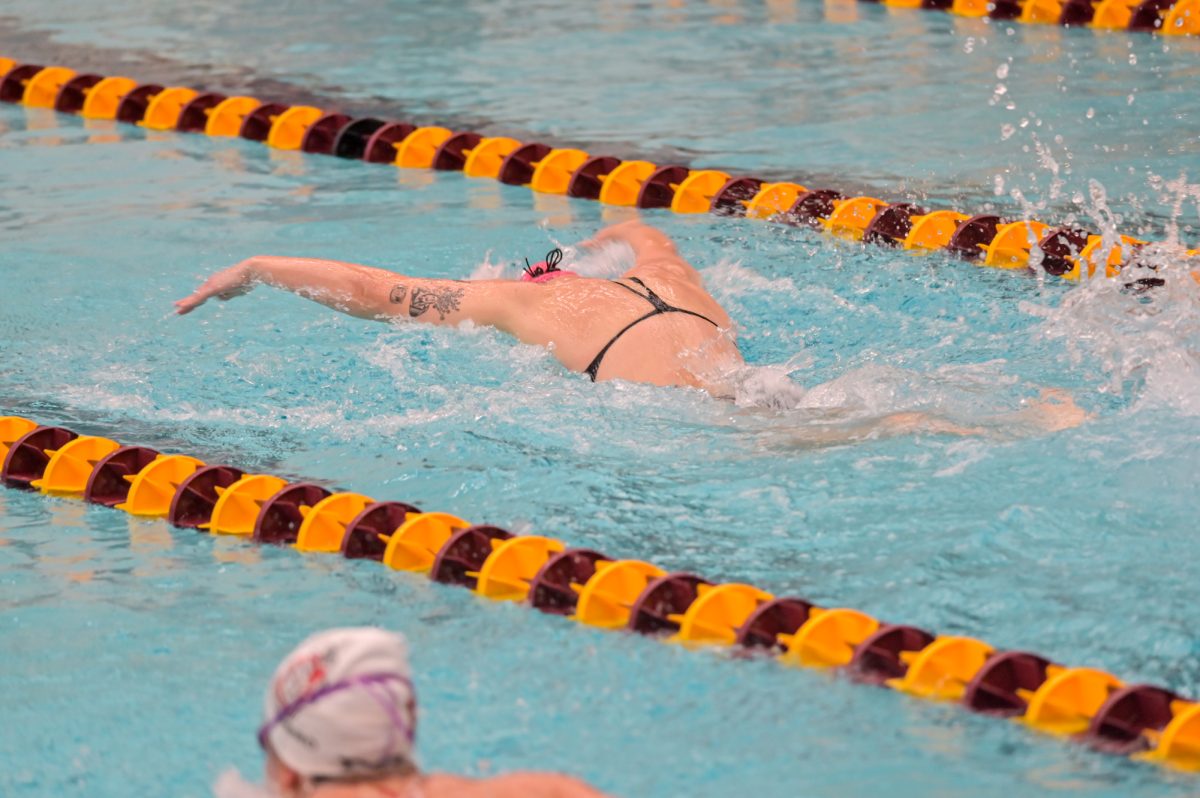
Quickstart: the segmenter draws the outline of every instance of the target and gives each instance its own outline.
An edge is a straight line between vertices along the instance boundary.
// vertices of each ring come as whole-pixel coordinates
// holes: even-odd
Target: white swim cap
[[[351,779],[391,773],[414,761],[415,693],[411,684],[406,642],[401,635],[375,628],[366,627],[327,630],[309,637],[282,661],[272,678],[265,697],[265,721],[259,732],[259,742],[273,751],[285,765],[306,777],[320,779]]]

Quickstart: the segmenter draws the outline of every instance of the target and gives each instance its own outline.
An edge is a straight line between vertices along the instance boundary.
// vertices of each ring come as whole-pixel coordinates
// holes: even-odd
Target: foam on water
[[[1153,175],[1148,184],[1169,211],[1165,240],[1143,248],[1128,258],[1131,262],[1116,279],[1107,277],[1102,270],[1083,280],[1054,307],[1022,302],[1022,309],[1043,321],[1038,330],[1048,341],[1061,342],[1076,364],[1088,359],[1099,363],[1107,378],[1099,389],[1129,402],[1129,413],[1145,408],[1166,407],[1194,416],[1200,411],[1200,292],[1200,260],[1187,254],[1179,242],[1180,227],[1191,213],[1190,204],[1200,211],[1200,186],[1188,184],[1184,174],[1171,182]],[[1096,260],[1103,262],[1110,248],[1120,246],[1119,217],[1109,210],[1104,186],[1093,180],[1087,208],[1103,237],[1103,247]],[[1149,290],[1141,290],[1140,280],[1154,283]]]
[[[1127,412],[1136,413],[1146,408],[1165,407],[1193,416],[1200,412],[1200,304],[1192,274],[1194,260],[1168,256],[1159,260],[1153,274],[1166,284],[1144,293],[1124,289],[1119,280],[1089,279],[1070,292],[1056,308],[1023,302],[1022,308],[1042,321],[1038,329],[1048,342],[1062,346],[1075,363],[1096,362],[1106,377],[1097,389],[1128,402]]]

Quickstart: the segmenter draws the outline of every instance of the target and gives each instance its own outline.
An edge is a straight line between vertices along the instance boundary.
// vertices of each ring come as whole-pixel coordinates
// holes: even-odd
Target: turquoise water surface
[[[1200,422],[1200,321],[1194,283],[1170,262],[1164,290],[1137,296],[1110,282],[1076,285],[862,246],[783,226],[652,212],[737,322],[751,372],[733,404],[691,391],[615,383],[594,384],[495,332],[364,323],[267,290],[176,319],[170,305],[209,272],[255,253],[336,257],[425,276],[515,275],[521,258],[585,238],[620,212],[469,178],[271,152],[259,144],[85,123],[79,118],[3,105],[0,127],[0,411],[292,478],[304,478],[681,569],[1025,650],[1200,696],[1196,517]],[[311,630],[375,622],[410,636],[422,706],[420,745],[426,767],[478,774],[522,768],[563,768],[618,796],[815,795],[1059,795],[1153,796],[1194,794],[1195,778],[1101,754],[1006,723],[820,674],[593,630],[386,569],[181,531],[98,507],[0,490],[0,708],[0,795],[201,795],[224,766],[259,767],[253,738],[262,686],[279,657]],[[1200,62],[1194,41],[993,24],[862,5],[850,24],[819,3],[597,3],[344,4],[315,11],[250,3],[110,3],[102,10],[15,0],[0,16],[0,54],[214,88],[264,87],[263,97],[313,90],[333,105],[701,165],[713,165],[961,207],[1035,213],[1195,241],[1196,112],[1183,98]],[[927,435],[814,448],[814,431],[916,409],[976,424],[1013,411],[1048,386],[1068,390],[1094,416],[1080,428],[1044,436],[1000,424],[982,439]]]

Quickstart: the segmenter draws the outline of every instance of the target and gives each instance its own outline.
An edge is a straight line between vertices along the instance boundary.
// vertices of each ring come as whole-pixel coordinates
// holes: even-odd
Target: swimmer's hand
[[[175,302],[176,314],[183,315],[189,313],[212,297],[225,301],[247,293],[253,288],[257,280],[250,260],[246,260],[212,275],[192,294]]]

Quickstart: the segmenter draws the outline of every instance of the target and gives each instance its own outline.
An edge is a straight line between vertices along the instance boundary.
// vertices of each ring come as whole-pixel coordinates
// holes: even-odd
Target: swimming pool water
[[[270,86],[274,96],[320,87],[352,107],[434,123],[469,125],[486,132],[517,133],[668,162],[672,160],[870,191],[894,198],[906,194],[975,209],[1003,182],[996,206],[1019,211],[1014,188],[1053,219],[1089,218],[1088,180],[1102,182],[1114,213],[1135,216],[1134,227],[1159,228],[1168,220],[1146,183],[1150,174],[1171,178],[1196,169],[1196,110],[1185,89],[1200,75],[1200,44],[1192,39],[1002,23],[878,6],[851,0],[687,3],[609,0],[584,6],[548,0],[430,4],[362,0],[287,10],[253,0],[141,3],[121,0],[85,9],[30,0],[12,0],[3,15],[17,43],[34,31],[51,39],[38,52],[69,53],[92,64],[134,71],[141,67],[162,78],[222,91]]]
[[[582,238],[619,214],[486,181],[274,153],[256,144],[85,124],[78,118],[0,106],[0,411],[399,500],[656,563],[1018,648],[1199,694],[1195,531],[1200,325],[1188,280],[1142,297],[1106,284],[1075,286],[836,242],[806,231],[740,221],[647,214],[674,237],[739,324],[746,358],[760,369],[735,406],[686,391],[587,381],[491,331],[371,325],[266,290],[174,319],[169,305],[211,270],[256,253],[339,257],[421,275],[460,277]],[[1195,779],[1090,752],[1004,723],[825,676],[594,631],[378,568],[198,535],[80,504],[0,491],[1,702],[10,731],[0,734],[0,793],[19,795],[200,795],[225,763],[257,767],[252,736],[261,688],[278,657],[311,630],[339,623],[380,623],[410,635],[422,703],[421,748],[426,766],[476,773],[516,768],[565,768],[618,795],[867,795],[886,783],[896,795],[1188,794]],[[1046,217],[1097,211],[1069,199],[1098,179],[1127,229],[1161,230],[1173,217],[1145,175],[1173,176],[1194,166],[1194,116],[1176,92],[1194,74],[1194,42],[981,24],[862,6],[852,26],[806,4],[600,4],[591,16],[568,4],[467,4],[459,11],[353,3],[332,17],[233,3],[109,5],[106,14],[17,1],[8,8],[0,53],[32,60],[46,49],[102,61],[128,47],[143,78],[157,77],[144,54],[171,58],[154,68],[211,79],[319,86],[341,101],[441,120],[480,119],[497,132],[544,132],[597,151],[680,154],[695,163],[827,176],[833,184],[1019,206],[993,183],[1046,194],[1053,177],[1030,135],[1051,125],[1065,140],[1050,155],[1072,169]],[[1069,389],[1096,417],[1076,431],[996,440],[928,436],[812,449],[802,439],[839,407],[850,420],[921,408],[971,421],[1011,410],[1045,385]],[[275,47],[255,47],[282,16],[292,23]],[[999,81],[1020,109],[989,104]],[[1190,201],[1177,222],[1195,225]]]

